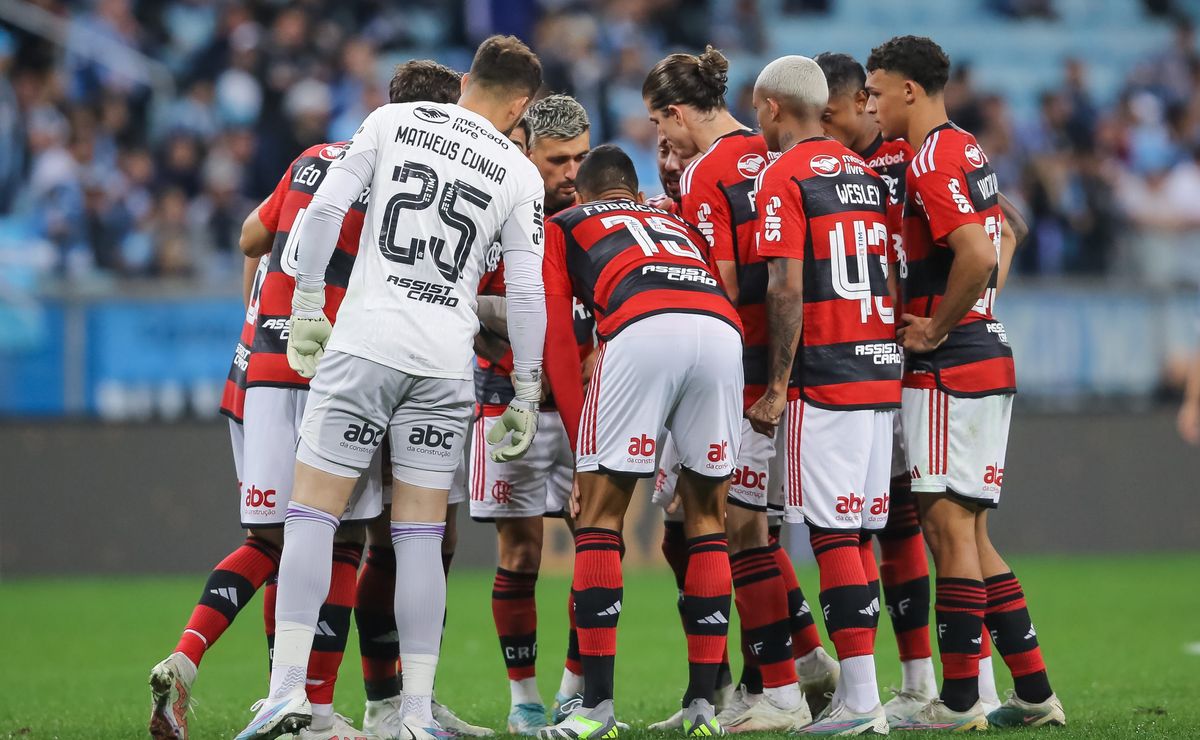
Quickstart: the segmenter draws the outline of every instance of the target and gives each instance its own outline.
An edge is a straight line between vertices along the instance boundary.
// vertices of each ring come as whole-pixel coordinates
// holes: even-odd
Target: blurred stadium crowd
[[[185,280],[201,285],[232,285],[241,267],[236,238],[242,219],[270,190],[293,156],[311,143],[348,138],[368,112],[385,101],[390,66],[411,56],[430,56],[464,69],[475,41],[492,32],[515,33],[531,41],[546,66],[547,88],[576,95],[592,115],[595,142],[615,141],[635,156],[646,191],[655,191],[654,128],[646,118],[639,94],[646,70],[668,50],[715,44],[737,56],[796,50],[769,48],[768,27],[778,15],[827,14],[838,0],[476,0],[431,3],[411,0],[272,1],[268,0],[39,0],[31,4],[63,20],[66,48],[0,19],[0,260],[35,262],[39,282],[76,288],[120,278]],[[1200,57],[1191,23],[1164,2],[1145,2],[1147,22],[1173,25],[1172,41],[1135,65],[1108,95],[1097,95],[1085,61],[1047,53],[1046,65],[1062,65],[1058,84],[1038,92],[1035,105],[1021,105],[976,83],[969,58],[958,58],[948,97],[954,120],[977,133],[1000,177],[1002,188],[1028,216],[1033,231],[1016,269],[1034,275],[1139,276],[1142,285],[1200,288],[1200,99]],[[1053,0],[987,0],[980,5],[999,17],[1045,19],[1056,12]],[[731,92],[740,121],[752,121],[748,84]],[[124,45],[154,61],[113,63],[110,50]],[[826,50],[814,38],[797,44],[807,54]]]

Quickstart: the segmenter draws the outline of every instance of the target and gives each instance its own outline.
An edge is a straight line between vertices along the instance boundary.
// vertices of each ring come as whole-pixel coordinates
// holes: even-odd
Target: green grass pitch
[[[1014,562],[1029,597],[1054,686],[1065,704],[1070,724],[1066,729],[1034,731],[1052,738],[1200,737],[1200,554],[1079,558],[1021,558]],[[0,584],[0,738],[130,739],[146,736],[148,669],[172,648],[204,580],[199,576],[187,578],[16,581]],[[676,706],[686,675],[684,643],[675,610],[673,581],[665,569],[628,573],[620,631],[616,689],[618,716],[634,725],[633,738],[654,737],[635,728],[668,715]],[[469,720],[503,728],[508,702],[507,684],[490,615],[490,572],[459,570],[450,577],[450,610],[438,683],[439,697]],[[266,691],[266,661],[259,600],[254,601],[204,661],[195,690],[198,702],[191,726],[194,739],[231,738],[251,718],[247,708]],[[540,686],[548,704],[560,676],[566,637],[566,576],[546,575],[539,582],[540,636]],[[363,696],[353,635],[341,674],[337,705],[342,713],[361,720]],[[886,615],[881,621],[878,645],[881,686],[898,685],[899,669]],[[815,601],[817,578],[811,567],[799,573],[809,599]],[[1002,693],[1010,682],[999,660],[996,673]]]

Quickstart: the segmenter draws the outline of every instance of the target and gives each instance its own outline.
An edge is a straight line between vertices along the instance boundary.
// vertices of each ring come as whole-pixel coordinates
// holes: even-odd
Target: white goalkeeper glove
[[[493,461],[499,463],[519,459],[527,452],[537,431],[539,406],[542,392],[541,373],[538,371],[530,374],[514,372],[511,377],[516,395],[501,416],[497,420],[487,435],[487,442],[492,445],[500,444],[511,431],[512,435],[508,444],[491,451],[490,456]]]
[[[332,326],[323,311],[324,299],[324,289],[305,290],[297,286],[293,293],[292,314],[289,323],[289,333],[287,347],[287,356],[290,367],[304,378],[311,378],[315,375],[317,364],[323,355],[325,347],[331,335]]]

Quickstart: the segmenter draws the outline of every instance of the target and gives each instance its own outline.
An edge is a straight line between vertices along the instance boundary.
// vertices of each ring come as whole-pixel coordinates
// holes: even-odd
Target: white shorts
[[[732,473],[739,445],[742,413],[742,340],[736,329],[722,321],[706,315],[667,313],[641,319],[601,346],[581,416],[577,469],[641,477],[654,477],[661,431],[669,430],[681,465],[700,475],[723,479]]]
[[[251,387],[246,390],[243,429],[243,473],[241,492],[241,524],[247,528],[283,525],[293,486],[296,460],[296,445],[309,391],[305,389],[269,387]],[[362,477],[341,519],[345,521],[360,521],[372,519],[380,513],[382,485],[379,463],[375,461],[369,470],[369,474]]]
[[[231,417],[228,421],[230,430],[232,452],[233,456],[238,489],[241,490],[243,478],[243,466],[244,432],[242,423],[234,421]]]
[[[730,485],[728,500],[732,504],[759,511],[765,511],[770,519],[782,517],[784,512],[786,471],[783,466],[784,425],[781,423],[773,440],[753,430],[748,420],[741,421],[741,442]],[[672,512],[665,511],[673,499],[679,472],[678,458],[668,434],[662,441],[652,502],[664,509],[665,521],[683,521],[682,505]]]
[[[805,523],[817,530],[860,530],[877,531],[885,527],[888,515],[894,410],[832,410],[814,406],[801,400],[789,401],[787,411],[789,496],[784,519],[790,523]]]
[[[562,516],[572,490],[574,458],[565,429],[557,411],[542,411],[539,415],[538,431],[528,452],[520,459],[504,463],[495,463],[487,453],[486,435],[496,423],[498,416],[485,416],[476,421],[472,443],[475,452],[470,456],[470,511],[472,519],[479,521],[491,521],[496,519],[547,516]]]
[[[1012,393],[967,399],[951,396],[939,390],[905,388],[902,392],[902,422],[912,489],[915,493],[948,493],[986,507],[997,507],[1000,498],[1013,399]]]
[[[909,472],[903,434],[902,413],[895,413],[893,417],[893,434],[891,474],[892,478],[907,477]]]
[[[333,475],[357,477],[368,468],[386,434],[389,438],[393,479],[416,486],[449,491],[462,452],[473,405],[473,388],[470,380],[418,377],[357,356],[334,351],[325,354],[311,383],[311,395],[300,430],[296,459]]]

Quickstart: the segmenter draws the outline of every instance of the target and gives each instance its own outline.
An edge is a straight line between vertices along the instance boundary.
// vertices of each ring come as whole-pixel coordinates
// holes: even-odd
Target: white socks
[[[798,683],[794,683],[785,686],[764,688],[764,695],[775,707],[787,711],[792,711],[799,708],[804,699],[803,694]]]
[[[568,669],[564,668],[558,694],[570,697],[583,692],[584,684],[582,675],[575,674]]]
[[[534,704],[541,705],[542,703],[535,676],[519,680],[510,680],[511,701],[512,707],[521,704]]]
[[[391,536],[396,556],[397,579],[394,607],[401,654],[404,692],[402,717],[415,719],[424,726],[433,726],[431,699],[439,654],[446,599],[446,584],[441,557],[441,546],[445,527],[444,523],[392,521]]]
[[[328,594],[331,576],[333,540],[339,521],[337,517],[315,508],[291,502],[285,517],[285,542],[279,565],[276,616],[277,625],[269,695],[277,698],[296,690],[304,691],[308,663],[320,607]]]
[[[309,729],[312,731],[318,732],[331,729],[333,725],[333,715],[334,713],[332,704],[310,704],[312,713],[312,720]]]
[[[932,658],[923,658],[901,662],[902,674],[901,690],[908,693],[917,694],[931,698],[939,695]]]
[[[841,670],[839,680],[838,693],[843,701],[853,713],[866,713],[876,708],[880,703],[873,655],[864,655],[844,659],[840,661]]]
[[[979,669],[978,690],[981,701],[987,704],[999,704],[1000,702],[996,686],[993,668],[993,662],[992,655],[979,660]]]

